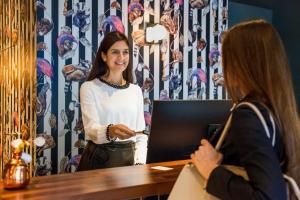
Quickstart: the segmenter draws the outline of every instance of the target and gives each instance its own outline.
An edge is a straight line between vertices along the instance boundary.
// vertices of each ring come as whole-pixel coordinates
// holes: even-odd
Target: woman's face
[[[102,56],[103,61],[107,64],[108,67],[110,72],[122,72],[127,68],[129,61],[129,48],[125,41],[117,41],[109,48],[106,54],[102,52],[101,56]]]

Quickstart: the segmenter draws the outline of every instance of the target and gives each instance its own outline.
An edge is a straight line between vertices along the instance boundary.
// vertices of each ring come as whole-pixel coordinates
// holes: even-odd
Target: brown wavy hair
[[[125,35],[117,31],[113,31],[115,32],[110,32],[106,34],[101,43],[99,48],[98,49],[95,60],[94,60],[92,68],[87,79],[87,81],[89,81],[104,75],[109,71],[109,69],[105,62],[104,62],[102,58],[101,53],[107,54],[107,52],[111,46],[115,43],[119,41],[123,41],[130,47],[128,39]],[[123,77],[127,82],[132,83],[132,65],[130,59],[127,68],[123,72]],[[131,53],[129,56],[131,57]]]
[[[242,94],[249,95],[268,107],[274,116],[281,131],[285,147],[287,159],[287,169],[286,173],[294,178],[300,186],[300,130],[299,119],[290,70],[287,57],[281,40],[278,33],[272,25],[263,20],[253,20],[238,24],[225,33],[222,43],[222,64],[224,73],[225,85],[234,103],[238,101]]]

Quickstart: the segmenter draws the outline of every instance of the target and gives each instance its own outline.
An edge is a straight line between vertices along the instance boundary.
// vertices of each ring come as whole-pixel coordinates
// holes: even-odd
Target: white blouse
[[[109,142],[106,138],[106,129],[109,124],[123,124],[133,131],[141,131],[145,130],[143,95],[140,87],[131,83],[128,88],[118,89],[112,87],[102,82],[97,78],[91,81],[87,81],[82,84],[80,90],[80,100],[83,124],[84,124],[85,136],[85,140],[90,140],[97,144],[107,143]],[[148,136],[139,133],[138,135],[122,141],[131,140],[135,142],[135,163],[146,163],[147,145]],[[120,139],[115,140],[120,142]]]

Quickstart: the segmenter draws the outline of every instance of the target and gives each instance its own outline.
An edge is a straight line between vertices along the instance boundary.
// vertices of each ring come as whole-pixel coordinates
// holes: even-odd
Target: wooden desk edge
[[[164,182],[157,182],[149,184],[142,184],[134,186],[122,187],[118,187],[116,186],[111,188],[103,191],[96,191],[77,193],[76,195],[76,199],[81,199],[101,197],[107,197],[104,199],[133,198],[143,196],[155,195],[162,194],[168,194],[171,190],[173,186],[180,171],[176,170],[179,172],[174,174],[170,180],[169,179]],[[52,198],[74,199],[74,195],[68,193],[68,191],[66,188],[66,193],[61,194],[57,193],[50,193],[49,195],[35,194],[38,190],[36,188],[41,185],[45,182],[49,182],[57,180],[71,177],[80,181],[80,177],[93,171],[85,171],[83,172],[71,173],[63,174],[59,174],[41,177],[33,177],[29,186],[35,187],[32,189],[28,188],[17,190],[7,190],[3,189],[3,184],[1,180],[0,187],[0,192],[2,199],[14,199],[13,196],[19,199],[32,199],[36,197],[38,199],[54,199]],[[130,166],[124,167],[93,170],[96,173],[111,173],[121,171],[131,171],[135,168],[145,169],[150,171],[152,167],[156,166],[173,167],[182,167],[186,164],[190,162],[190,160],[181,160],[179,161],[174,161],[157,163],[153,163],[144,165],[136,166]],[[168,172],[157,171],[162,175]]]

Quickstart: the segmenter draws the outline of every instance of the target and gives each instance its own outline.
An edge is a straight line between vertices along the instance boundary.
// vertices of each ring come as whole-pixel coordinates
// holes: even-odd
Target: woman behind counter
[[[146,163],[147,143],[148,136],[142,134],[136,134],[145,130],[143,95],[141,89],[136,85],[132,84],[132,67],[130,63],[130,56],[129,45],[127,37],[119,32],[110,32],[103,39],[97,53],[92,69],[86,82],[80,87],[80,99],[82,115],[85,133],[85,137],[88,143],[83,153],[78,169],[78,171],[112,167],[125,166],[137,164],[142,164]]]
[[[207,140],[202,140],[199,149],[190,157],[198,170],[207,180],[207,191],[221,199],[229,199],[233,200],[244,199],[278,199],[283,200],[287,198],[287,194],[282,172],[286,173],[294,178],[299,186],[300,180],[300,130],[296,104],[289,67],[283,45],[277,32],[270,24],[262,20],[256,20],[239,24],[231,28],[225,35],[222,44],[222,62],[225,81],[225,85],[234,103],[245,101],[254,103],[262,113],[266,121],[271,134],[271,138],[275,137],[274,146],[266,134],[261,122],[252,109],[246,106],[239,107],[233,111],[231,127],[221,147],[220,152],[216,151]],[[224,168],[219,164],[228,164],[242,166],[246,169],[250,181],[248,181]],[[272,113],[276,127],[274,132],[269,113]]]

